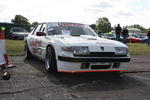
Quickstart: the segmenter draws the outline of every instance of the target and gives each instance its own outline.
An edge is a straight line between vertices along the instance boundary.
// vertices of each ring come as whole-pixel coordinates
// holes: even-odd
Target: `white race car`
[[[130,61],[130,57],[129,53],[128,48],[125,44],[122,43],[117,41],[100,38],[88,25],[76,23],[62,22],[51,22],[47,23],[42,23],[35,27],[29,35],[25,39],[25,59],[29,60],[30,59],[34,56],[38,57],[40,59],[45,61],[45,67],[47,71],[54,71],[70,73],[87,72],[116,72],[125,71],[125,68],[121,66],[121,63],[128,62]]]

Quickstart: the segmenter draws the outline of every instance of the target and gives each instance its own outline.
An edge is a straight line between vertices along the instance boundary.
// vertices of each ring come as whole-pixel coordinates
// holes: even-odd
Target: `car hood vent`
[[[90,40],[97,40],[97,38],[91,35],[80,35],[80,37]]]

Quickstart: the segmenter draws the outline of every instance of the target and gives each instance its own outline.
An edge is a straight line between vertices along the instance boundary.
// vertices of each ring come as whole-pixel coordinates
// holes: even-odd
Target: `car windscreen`
[[[12,29],[12,32],[28,32],[24,29]]]
[[[85,35],[89,35],[98,36],[96,34],[90,27],[86,26],[52,26],[54,27],[49,27],[47,31],[48,33],[48,35],[67,35],[76,36]]]

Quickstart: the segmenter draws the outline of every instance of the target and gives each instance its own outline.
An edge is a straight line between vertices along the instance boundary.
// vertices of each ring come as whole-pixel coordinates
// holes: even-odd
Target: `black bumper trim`
[[[78,58],[66,57],[58,56],[58,60],[63,61],[76,62],[130,62],[131,58],[129,57],[102,57],[100,58],[101,57],[95,58],[91,58],[93,57],[89,58],[90,57],[86,58]]]

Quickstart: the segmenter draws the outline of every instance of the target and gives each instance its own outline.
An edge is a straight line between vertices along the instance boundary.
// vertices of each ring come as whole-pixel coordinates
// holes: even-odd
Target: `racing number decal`
[[[33,41],[31,41],[30,44],[31,47],[34,47],[41,46],[41,41],[37,40]]]
[[[41,56],[42,52],[41,48],[37,48],[40,47],[41,47],[42,43],[41,41],[37,40],[33,41],[32,42],[31,40],[30,45],[33,49],[32,48],[32,52],[36,54],[40,54]]]
[[[33,52],[37,54],[40,54],[41,56],[42,52],[41,48],[33,48]]]

